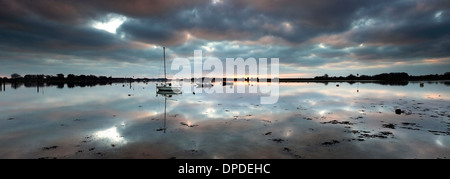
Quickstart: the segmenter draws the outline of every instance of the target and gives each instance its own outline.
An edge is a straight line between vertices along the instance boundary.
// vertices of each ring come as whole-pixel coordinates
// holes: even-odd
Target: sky
[[[273,0],[122,0],[113,1],[105,0],[79,1],[63,0],[0,0],[0,76],[9,76],[13,73],[26,74],[88,74],[118,77],[163,77],[163,53],[162,46],[166,47],[166,57],[168,65],[176,58],[187,58],[193,62],[194,50],[202,50],[204,58],[215,57],[225,62],[225,58],[279,58],[280,68],[280,77],[312,77],[327,74],[331,76],[346,76],[350,74],[362,74],[371,75],[388,72],[406,72],[412,75],[441,74],[450,71],[450,1],[444,0]],[[169,77],[178,71],[169,71]]]

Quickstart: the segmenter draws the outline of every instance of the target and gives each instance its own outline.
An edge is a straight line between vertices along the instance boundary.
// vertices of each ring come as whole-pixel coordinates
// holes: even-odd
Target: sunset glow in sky
[[[166,57],[169,61],[179,57],[193,59],[194,50],[203,50],[203,57],[216,57],[224,61],[228,58],[280,58],[280,77],[312,77],[325,74],[332,76],[346,76],[352,73],[370,75],[387,72],[406,72],[413,75],[440,74],[450,71],[450,1],[446,0],[317,0],[313,1],[305,0],[193,0],[189,1],[173,0],[136,0],[110,1],[106,0],[84,1],[54,0],[22,1],[0,0],[0,76],[9,76],[13,73],[26,74],[89,74],[119,77],[162,77],[162,46],[166,46]]]

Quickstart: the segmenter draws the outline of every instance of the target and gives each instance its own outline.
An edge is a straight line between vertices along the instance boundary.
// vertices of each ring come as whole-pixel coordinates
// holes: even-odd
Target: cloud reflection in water
[[[0,151],[0,158],[36,158],[50,156],[60,158],[247,158],[426,158],[449,157],[450,152],[447,148],[450,144],[448,127],[450,123],[448,111],[450,94],[447,87],[442,84],[427,84],[427,88],[421,88],[411,82],[408,86],[386,86],[375,84],[360,84],[358,93],[355,84],[341,83],[339,89],[332,84],[325,85],[320,83],[302,83],[280,84],[280,97],[278,103],[270,105],[259,104],[260,94],[210,94],[202,93],[177,95],[167,100],[167,114],[164,122],[164,97],[157,96],[151,83],[147,84],[133,84],[135,90],[117,85],[100,87],[64,89],[45,88],[46,94],[27,93],[27,88],[5,91],[0,94],[2,98],[0,112],[0,141],[4,150]],[[407,112],[400,115],[394,114],[397,107]],[[16,100],[16,96],[26,96],[26,100]],[[59,146],[50,150],[42,150],[49,146]],[[27,150],[15,150],[26,146]],[[36,108],[38,101],[43,102]],[[165,133],[161,131],[162,127],[166,129]],[[63,101],[64,105],[57,105]]]

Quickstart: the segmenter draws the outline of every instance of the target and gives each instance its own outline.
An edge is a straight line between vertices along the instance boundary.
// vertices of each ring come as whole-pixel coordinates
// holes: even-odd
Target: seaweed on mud
[[[337,141],[338,140],[332,140],[330,141],[324,142],[320,145],[333,145],[341,142]]]
[[[421,130],[419,128],[407,127],[399,127],[403,129],[414,130]]]
[[[49,150],[58,148],[58,146],[54,145],[56,146],[44,147],[43,146],[43,150]]]
[[[415,127],[421,127],[419,126],[415,123],[405,122],[400,123],[404,126],[400,127],[400,128],[404,129],[413,130],[421,130],[418,128],[412,128]]]
[[[273,141],[279,143],[283,142],[286,140],[279,138],[275,138],[277,139],[270,139]]]
[[[447,135],[450,135],[450,132],[439,131],[433,130],[427,130],[430,132],[434,134],[435,135],[445,135],[443,136]]]
[[[341,121],[333,120],[331,121],[325,122],[321,122],[321,124],[330,124],[328,123],[333,124],[342,124],[347,125],[351,125],[355,124],[348,121]]]
[[[390,123],[388,124],[382,124],[382,127],[385,128],[395,129],[395,124]]]
[[[295,158],[299,159],[302,158],[301,156],[293,152],[293,150],[287,147],[285,147],[284,146],[283,151],[286,152],[291,155]]]
[[[362,138],[376,138],[385,139],[389,137],[389,136],[393,137],[393,133],[388,131],[382,131],[376,134],[371,134],[365,133],[360,135],[359,137]]]
[[[415,126],[416,124],[416,123],[402,122],[401,124],[406,126],[410,125]]]

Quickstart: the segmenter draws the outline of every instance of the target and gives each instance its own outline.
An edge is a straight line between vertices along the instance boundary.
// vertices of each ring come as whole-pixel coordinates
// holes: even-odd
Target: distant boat
[[[222,84],[224,86],[230,85],[234,85],[234,83],[232,82],[223,81]]]
[[[165,52],[165,47],[163,47],[164,61],[164,83],[162,83],[156,84],[157,90],[157,92],[162,91],[170,91],[178,93],[181,93],[181,87],[172,86],[172,84],[171,83],[167,83],[166,71],[166,67]]]
[[[210,82],[202,81],[196,81],[196,87],[199,88],[210,88],[214,86],[214,84],[213,84],[209,81]]]

